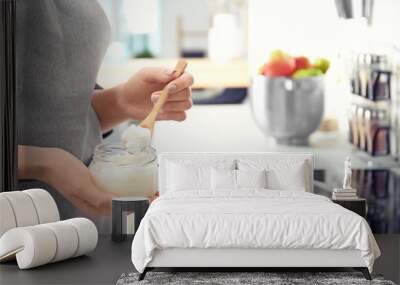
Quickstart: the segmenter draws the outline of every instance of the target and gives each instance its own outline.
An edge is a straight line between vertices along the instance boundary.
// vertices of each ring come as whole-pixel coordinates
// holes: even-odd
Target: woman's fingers
[[[187,118],[185,111],[189,110],[192,107],[193,103],[191,96],[191,92],[190,88],[187,88],[181,91],[174,94],[170,94],[160,113],[157,118],[159,120],[166,120],[183,121]],[[155,104],[159,98],[161,92],[156,92],[152,94],[151,99]]]
[[[168,112],[177,112],[189,110],[192,106],[192,104],[193,104],[191,100],[187,100],[185,101],[178,101],[166,102],[163,107],[162,110],[163,113]]]
[[[112,207],[112,197],[103,196],[103,199],[99,199],[93,203],[95,201],[88,201],[82,197],[77,197],[75,196],[71,198],[71,202],[76,206],[82,210],[90,214],[101,215],[107,216],[111,215]],[[107,192],[102,192],[105,193]]]
[[[96,204],[92,204],[101,214],[106,215],[111,215],[112,209],[112,198],[116,196],[115,195],[111,193],[102,191],[99,191],[98,200],[97,198]]]
[[[157,119],[160,120],[165,120],[184,121],[186,118],[186,113],[185,111],[190,109],[193,106],[191,89],[190,87],[193,83],[193,76],[190,74],[185,72],[179,77],[170,82],[166,87],[169,93],[168,98],[161,111]],[[151,96],[151,100],[154,104],[158,100],[161,94],[161,90],[157,92],[154,92]],[[146,77],[149,78],[151,77],[150,73],[155,70],[145,69],[141,72],[148,74]]]
[[[168,112],[160,113],[157,118],[159,120],[170,120],[179,121],[183,121],[185,120],[187,116],[185,112],[183,111],[179,112]]]
[[[138,72],[140,77],[146,82],[151,83],[161,84],[165,84],[169,82],[174,79],[173,70],[173,69],[164,68],[156,67],[145,67]]]
[[[149,202],[151,203],[159,197],[159,192],[156,192],[153,196],[149,197]]]
[[[167,101],[182,101],[191,99],[192,95],[191,89],[190,88],[186,88],[176,93],[172,94],[169,95]],[[154,92],[151,96],[151,101],[154,103],[158,100],[161,93],[161,91],[156,91],[158,92]]]
[[[192,85],[194,81],[192,75],[186,72],[177,78],[174,77],[174,70],[172,69],[156,67],[145,67],[138,72],[140,77],[146,82],[150,83],[163,84],[169,83],[167,87],[171,93],[177,92]]]
[[[168,90],[170,94],[174,94],[179,92],[180,91],[190,87],[194,82],[193,76],[190,74],[185,72],[179,77],[170,82],[167,86],[167,90]]]
[[[68,199],[73,205],[81,210],[87,214],[94,215],[104,215],[100,210],[94,207],[79,197],[73,196],[69,196]]]
[[[80,195],[81,201],[83,203],[85,203],[86,207],[98,212],[102,214],[109,215],[111,214],[112,202],[112,198],[116,196],[114,193],[107,192],[102,190],[101,188],[96,182],[93,177],[90,177],[90,182],[82,188]]]

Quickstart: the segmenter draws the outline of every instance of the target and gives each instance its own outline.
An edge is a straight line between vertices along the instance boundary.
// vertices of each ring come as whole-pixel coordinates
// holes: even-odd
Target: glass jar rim
[[[94,151],[93,160],[94,163],[98,162],[107,163],[116,163],[110,157],[118,155],[126,156],[132,159],[124,162],[119,161],[118,164],[120,166],[125,166],[129,165],[134,164],[138,166],[145,166],[153,162],[157,159],[157,155],[156,151],[152,146],[148,146],[139,151],[135,152],[131,152],[125,145],[117,143],[103,143],[96,146]],[[141,162],[143,163],[138,163],[138,161],[134,161],[134,158],[138,156],[139,154],[143,154],[145,151],[149,158]]]

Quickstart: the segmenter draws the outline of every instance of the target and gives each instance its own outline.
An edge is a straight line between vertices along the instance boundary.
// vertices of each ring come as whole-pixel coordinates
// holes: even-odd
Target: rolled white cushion
[[[55,262],[73,257],[78,249],[78,241],[79,239],[78,234],[71,224],[65,221],[43,224],[43,227],[47,227],[53,231],[56,237],[57,245],[56,252],[51,262]]]
[[[52,196],[46,191],[42,189],[29,189],[22,192],[29,195],[33,202],[36,209],[37,215],[38,215],[39,223],[40,224],[55,222],[60,220],[59,212],[56,204]]]
[[[74,218],[67,220],[63,221],[63,222],[71,224],[77,232],[78,236],[78,247],[74,256],[74,257],[82,255],[87,253],[95,249],[97,245],[98,237],[98,232],[96,227],[94,223],[88,219],[82,218]]]
[[[26,227],[19,227],[8,230],[0,239],[0,261],[8,260],[16,257],[18,265],[20,269],[26,269],[36,267],[47,263],[54,262],[85,254],[95,249],[98,239],[98,232],[93,222],[84,218],[75,218],[73,219]]]
[[[51,262],[55,255],[57,246],[56,237],[52,230],[41,225],[35,225],[37,226],[21,227],[11,229],[2,236],[0,240],[0,260],[16,253],[17,262],[20,269],[26,269],[39,266]]]
[[[8,199],[0,195],[0,237],[8,230],[17,227],[16,222],[13,210]]]
[[[1,196],[5,197],[9,201],[14,213],[17,227],[31,226],[39,223],[38,216],[34,205],[32,200],[29,195],[21,191],[12,191],[10,192],[4,192],[0,194]]]

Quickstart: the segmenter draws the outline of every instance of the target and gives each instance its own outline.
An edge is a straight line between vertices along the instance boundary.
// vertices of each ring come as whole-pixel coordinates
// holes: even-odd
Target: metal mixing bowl
[[[297,79],[282,77],[270,77],[259,75],[253,78],[251,92],[251,104],[253,116],[258,126],[266,135],[274,137],[278,143],[292,145],[307,145],[309,136],[319,127],[324,111],[324,76],[310,77]]]

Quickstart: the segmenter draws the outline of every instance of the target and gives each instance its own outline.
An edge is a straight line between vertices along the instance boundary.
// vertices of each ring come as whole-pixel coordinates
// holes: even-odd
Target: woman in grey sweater
[[[172,71],[160,68],[146,68],[135,74],[126,82],[112,88],[103,90],[94,90],[95,82],[100,65],[110,40],[110,28],[106,16],[96,0],[17,0],[17,110],[18,132],[18,176],[21,181],[20,188],[31,187],[38,183],[50,191],[57,201],[62,218],[67,218],[81,214],[81,210],[92,215],[110,215],[112,194],[103,191],[97,184],[87,167],[91,159],[94,148],[101,140],[103,134],[122,122],[129,119],[141,120],[145,117],[158,97],[157,91],[168,85],[171,94],[158,119],[183,121],[186,116],[185,111],[192,106],[190,86],[193,82],[193,77],[186,72],[178,78],[173,78]],[[29,183],[22,182],[30,179]]]

